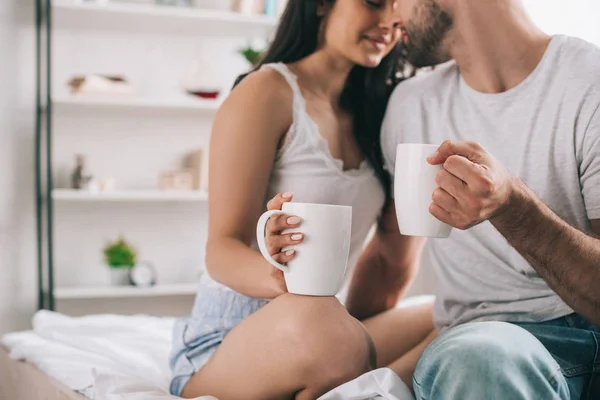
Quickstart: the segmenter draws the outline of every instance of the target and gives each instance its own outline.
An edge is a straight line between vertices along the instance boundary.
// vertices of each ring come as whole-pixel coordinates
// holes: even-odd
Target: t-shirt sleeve
[[[399,139],[398,132],[398,125],[396,119],[397,110],[395,106],[394,97],[392,96],[388,105],[386,113],[382,124],[381,139],[381,144],[383,156],[384,167],[389,173],[391,177],[391,183],[390,192],[392,197],[394,197],[394,176],[395,172],[396,150]]]
[[[583,145],[582,160],[580,168],[580,181],[587,214],[590,220],[600,219],[600,105],[596,110],[587,128],[583,141]]]
[[[384,164],[385,168],[393,178],[395,171],[396,148],[399,141],[399,125],[397,119],[398,109],[398,104],[395,100],[397,96],[392,95],[392,96],[388,104],[387,110],[382,125],[381,138],[381,142]]]

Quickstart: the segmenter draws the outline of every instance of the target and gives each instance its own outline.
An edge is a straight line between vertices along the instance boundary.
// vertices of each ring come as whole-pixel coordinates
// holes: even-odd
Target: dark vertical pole
[[[43,214],[42,177],[41,160],[41,146],[42,142],[41,125],[42,110],[41,97],[41,62],[42,64],[41,43],[42,15],[42,0],[36,0],[35,5],[36,37],[36,95],[35,118],[35,185],[36,207],[36,230],[37,246],[38,296],[38,309],[43,309],[45,306],[43,284],[43,226],[42,222]]]
[[[52,23],[52,0],[47,0],[46,5],[46,83],[47,87],[46,94],[46,128],[47,132],[46,145],[46,157],[47,165],[46,169],[47,189],[46,203],[47,209],[47,225],[48,289],[49,310],[55,310],[54,290],[53,229],[53,203],[52,192],[53,188],[52,173],[52,77],[52,37],[51,33]]]

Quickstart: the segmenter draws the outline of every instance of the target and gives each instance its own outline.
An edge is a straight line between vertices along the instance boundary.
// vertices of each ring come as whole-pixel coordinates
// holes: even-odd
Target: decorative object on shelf
[[[214,83],[220,81],[221,76],[218,68],[213,65],[216,63],[204,60],[201,56],[193,65],[181,81],[181,86],[187,94],[206,99],[217,99],[222,90],[221,85]]]
[[[156,271],[154,267],[151,263],[147,262],[140,262],[135,265],[130,271],[129,275],[131,283],[135,286],[143,288],[147,288],[156,285],[157,277]]]
[[[216,88],[212,88],[200,89],[201,88],[194,90],[188,90],[187,93],[194,96],[199,97],[203,99],[207,99],[212,100],[217,99],[220,93],[220,90]]]
[[[100,0],[103,1],[114,3],[120,3],[131,4],[144,5],[151,4],[155,3],[155,0]]]
[[[191,153],[186,157],[185,162],[186,167],[189,168],[192,173],[193,177],[193,189],[205,192],[208,192],[208,156],[209,154],[208,149],[200,149]]]
[[[82,154],[78,154],[75,156],[76,162],[76,166],[71,176],[71,189],[83,190],[88,188],[90,183],[93,179],[92,175],[88,173],[86,162],[86,156]]]
[[[117,75],[111,75],[89,74],[91,75],[80,76],[76,76],[69,80],[68,85],[70,87],[72,94],[81,95],[131,95],[135,94],[135,90],[125,77]]]
[[[264,13],[269,16],[277,16],[278,14],[279,0],[266,0],[265,3]]]
[[[208,9],[228,11],[230,8],[230,1],[216,0],[192,0],[192,6],[196,8],[203,9]]]
[[[277,16],[280,17],[283,13],[286,7],[289,0],[278,0],[277,12]]]
[[[116,189],[116,180],[113,178],[103,178],[105,179],[100,179],[98,182],[99,190],[100,192],[107,193],[114,192]]]
[[[248,46],[241,50],[240,49],[240,54],[249,62],[252,67],[256,66],[259,63],[264,51],[255,49],[252,45],[249,44]]]
[[[193,172],[189,169],[182,169],[178,170],[163,171],[160,175],[159,180],[159,189],[167,191],[189,191],[194,190],[193,185],[194,180],[193,177]]]
[[[232,11],[239,12],[239,13],[249,15],[254,13],[256,8],[256,0],[233,0],[231,4],[231,7]]]
[[[155,0],[155,3],[159,5],[175,6],[182,7],[191,7],[192,3],[191,0]]]
[[[108,243],[103,250],[105,261],[110,269],[111,284],[118,286],[130,285],[131,284],[129,275],[130,271],[137,263],[137,252],[127,241],[122,235],[116,241]]]

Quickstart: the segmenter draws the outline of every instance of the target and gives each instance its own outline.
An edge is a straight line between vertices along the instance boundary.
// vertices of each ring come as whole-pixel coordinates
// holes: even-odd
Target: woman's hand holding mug
[[[295,229],[299,227],[301,223],[301,219],[297,216],[280,214],[271,216],[266,224],[265,235],[265,240],[268,251],[272,258],[279,263],[284,265],[293,259],[296,254],[296,250],[288,248],[301,243],[304,237],[302,233],[297,232],[282,234],[282,230]],[[268,202],[267,207],[268,211],[281,210],[284,203],[292,201],[293,197],[293,193],[279,193]],[[287,293],[287,288],[285,282],[283,272],[279,269],[272,267],[272,277],[276,280],[278,288]]]

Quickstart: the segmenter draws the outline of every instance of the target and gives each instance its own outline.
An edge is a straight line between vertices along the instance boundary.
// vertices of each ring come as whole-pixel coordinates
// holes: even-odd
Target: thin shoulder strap
[[[294,103],[299,106],[303,106],[304,100],[300,88],[298,84],[296,75],[283,63],[272,63],[270,64],[265,64],[260,68],[270,68],[280,73],[286,80],[288,84],[292,90],[294,97]]]

